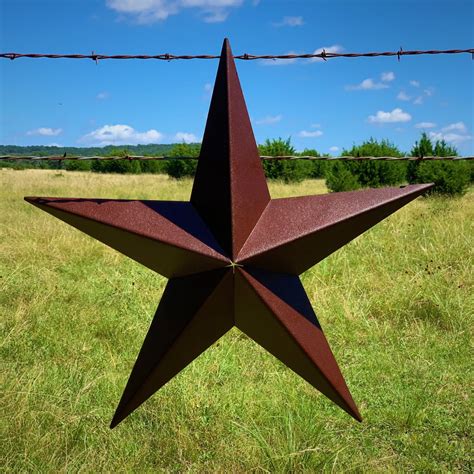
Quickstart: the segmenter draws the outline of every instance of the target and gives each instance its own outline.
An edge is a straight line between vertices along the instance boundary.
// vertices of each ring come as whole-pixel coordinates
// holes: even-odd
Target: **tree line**
[[[450,195],[463,195],[474,180],[474,163],[463,161],[371,161],[367,160],[355,161],[347,161],[276,160],[262,162],[267,179],[281,180],[288,183],[317,178],[324,179],[330,191],[346,191],[369,187],[375,187],[432,182],[436,183],[431,193]],[[200,151],[200,144],[190,144],[182,143],[173,145],[141,145],[121,147],[111,146],[100,148],[49,147],[33,146],[28,147],[0,146],[0,154],[35,155],[42,156],[67,153],[65,159],[60,161],[30,161],[0,162],[0,166],[20,168],[33,167],[109,173],[159,173],[166,174],[175,179],[179,179],[194,176]],[[341,154],[351,156],[387,156],[400,157],[404,155],[397,146],[385,139],[379,140],[371,138],[358,145],[353,145],[351,149],[343,149]],[[413,156],[450,156],[457,155],[457,149],[443,140],[434,142],[423,132],[409,153]],[[277,156],[293,155],[308,156],[321,156],[316,149],[307,149],[297,152],[291,143],[291,139],[266,139],[259,147],[260,155]],[[67,160],[67,154],[88,156],[165,155],[172,157],[187,156],[196,157],[196,160],[144,161],[101,161],[97,160],[85,161]]]

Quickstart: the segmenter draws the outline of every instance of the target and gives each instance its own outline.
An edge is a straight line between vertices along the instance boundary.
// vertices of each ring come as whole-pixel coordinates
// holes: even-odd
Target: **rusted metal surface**
[[[235,325],[241,330],[343,409],[357,420],[361,422],[361,417],[324,335],[315,314],[298,277],[282,273],[268,272],[246,266],[237,269],[235,277]]]
[[[335,193],[317,196],[307,196],[272,200],[265,210],[251,235],[240,252],[237,260],[244,265],[248,265],[275,271],[283,271],[297,275],[302,273],[362,233],[426,191],[433,185],[419,184],[402,187],[394,187]]]
[[[265,179],[229,44],[226,39],[223,47],[199,162],[190,202],[87,199],[30,197],[26,200],[161,274],[170,278],[113,419],[113,428],[231,328],[235,325],[356,419],[362,420],[298,276],[302,272],[427,190],[431,184],[271,200]]]
[[[169,280],[143,345],[141,349],[111,424],[113,428],[223,335],[234,326],[232,306],[234,290],[233,285],[233,272],[225,268]]]
[[[156,201],[139,201],[95,199],[51,198],[32,198],[26,197],[27,201],[95,238],[155,271],[169,278],[195,273],[198,267],[201,271],[221,268],[228,264],[229,259],[225,256],[223,251],[192,205],[186,202]]]
[[[222,246],[228,253],[233,261],[270,200],[270,196],[250,122],[246,106],[230,48],[229,43],[225,42],[223,47],[204,135],[191,197],[191,201]]]

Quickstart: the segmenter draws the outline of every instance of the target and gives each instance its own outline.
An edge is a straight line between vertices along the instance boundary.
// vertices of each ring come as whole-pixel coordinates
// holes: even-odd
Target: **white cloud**
[[[415,125],[415,128],[422,129],[432,128],[436,127],[436,124],[431,122],[420,122]]]
[[[330,46],[324,46],[315,50],[312,54],[321,54],[323,50],[327,53],[340,53],[342,52],[344,48],[342,46],[338,45],[334,45]],[[318,62],[325,61],[321,58],[311,58],[310,57],[309,62]]]
[[[139,132],[127,125],[119,124],[114,125],[105,125],[85,135],[79,139],[79,142],[94,144],[99,146],[112,145],[141,144],[158,143],[163,138],[163,134],[153,129],[143,132]]]
[[[106,0],[106,5],[111,9],[121,14],[130,16],[139,23],[146,24],[166,20],[169,16],[177,14],[183,9],[192,8],[197,9],[202,15],[204,21],[209,23],[224,22],[228,16],[230,9],[241,6],[244,0]]]
[[[431,139],[439,141],[443,140],[447,142],[453,143],[455,145],[459,145],[464,142],[469,141],[473,139],[472,135],[469,134],[466,125],[462,121],[453,123],[441,128],[440,131],[431,131],[429,135]],[[416,124],[418,125],[429,125],[433,127],[437,125],[428,122],[426,123]]]
[[[410,79],[409,84],[414,87],[418,87],[420,86],[420,82],[415,80],[411,80]]]
[[[416,105],[421,105],[426,97],[430,97],[434,94],[435,88],[433,87],[429,87],[423,90],[423,95],[420,95],[412,102]]]
[[[221,8],[217,8],[215,9],[205,10],[203,13],[203,21],[207,23],[217,23],[224,22],[227,18],[230,12],[226,10]]]
[[[46,127],[41,127],[36,129],[28,131],[26,135],[30,135],[51,136],[56,136],[62,133],[63,130],[60,128],[55,129]]]
[[[285,16],[280,22],[276,22],[272,24],[277,27],[286,26],[294,27],[297,26],[301,26],[304,24],[303,17],[301,16]]]
[[[381,75],[381,80],[385,82],[390,82],[394,80],[395,78],[395,74],[392,72],[383,72]]]
[[[311,131],[303,130],[298,133],[299,138],[300,137],[305,138],[315,138],[320,136],[324,134],[323,133],[321,130],[317,130]]]
[[[391,123],[406,122],[411,120],[411,115],[399,108],[394,108],[391,112],[379,111],[375,115],[371,115],[367,118],[369,123]]]
[[[329,149],[330,152],[337,152],[339,151],[339,147],[337,146],[331,146]]]
[[[404,101],[408,101],[412,98],[406,94],[404,90],[400,91],[398,95],[397,94],[397,99]]]
[[[279,114],[274,116],[268,115],[266,116],[261,119],[255,121],[256,124],[261,125],[265,125],[274,124],[280,122],[282,118],[282,116],[283,115]]]
[[[464,123],[462,122],[458,122],[450,124],[448,126],[444,127],[441,129],[443,132],[456,131],[463,133],[467,133],[467,129]]]
[[[109,98],[109,93],[105,91],[97,94],[96,99],[100,100],[104,100],[108,98]]]
[[[446,142],[450,142],[457,145],[463,142],[471,140],[473,138],[471,135],[465,134],[452,133],[434,132],[430,132],[430,138],[434,140],[445,140]]]
[[[171,15],[176,14],[180,11],[177,4],[164,0],[106,0],[107,7],[122,14],[131,16],[139,23],[146,24],[161,20],[166,20]]]
[[[198,140],[196,136],[194,134],[185,132],[177,132],[174,137],[174,141],[175,140],[179,142],[192,143],[196,143]]]
[[[346,86],[346,90],[375,90],[384,89],[389,87],[388,85],[382,82],[374,82],[374,80],[370,78],[368,78],[364,80],[359,84],[355,85],[350,85]]]

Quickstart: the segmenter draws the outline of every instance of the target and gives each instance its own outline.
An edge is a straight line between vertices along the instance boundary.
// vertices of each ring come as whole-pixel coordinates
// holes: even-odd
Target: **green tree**
[[[422,132],[421,135],[420,140],[416,141],[411,151],[411,156],[417,156],[421,157],[426,156],[430,156],[434,154],[434,150],[433,145],[431,141],[426,132]]]
[[[306,163],[307,172],[305,177],[312,178],[312,179],[323,178],[325,177],[328,166],[326,161],[320,160],[309,160],[307,161],[303,161],[303,163]],[[312,156],[317,157],[322,156],[317,150],[313,149],[305,149],[297,155],[304,156]]]
[[[437,141],[434,148],[434,155],[439,157],[456,156],[458,152],[456,148],[447,144],[443,138],[441,141]]]
[[[94,160],[91,166],[92,171],[104,173],[137,174],[141,173],[140,161],[134,160]],[[113,147],[103,156],[114,157],[124,157],[131,154],[128,149],[118,148]]]
[[[436,185],[430,190],[430,194],[442,194],[452,196],[465,194],[470,183],[472,169],[468,163],[463,161],[422,161],[421,159],[418,161],[410,161],[407,172],[407,178],[410,184],[421,183],[428,183],[432,182]],[[434,145],[426,133],[422,132],[419,142],[416,142],[411,151],[412,156],[456,156],[458,152],[455,147],[449,145],[443,140],[437,141]]]
[[[326,184],[331,191],[337,191],[331,187],[335,185],[339,191],[342,186],[345,190],[356,189],[362,187],[377,187],[395,185],[405,181],[406,173],[406,163],[402,162],[360,160],[348,161],[339,161],[335,160],[328,165],[327,174],[328,179]],[[360,145],[355,145],[349,150],[344,149],[341,154],[351,156],[372,156],[377,157],[384,156],[399,157],[404,155],[394,144],[384,138],[380,142],[371,137]],[[349,173],[353,175],[354,179],[349,178]]]
[[[422,132],[420,140],[415,142],[415,144],[412,148],[411,152],[411,156],[416,156],[420,157],[427,156],[432,156],[434,153],[433,145],[426,132]],[[407,179],[409,183],[416,182],[417,171],[419,163],[416,161],[409,161],[407,168]]]
[[[173,160],[166,161],[165,170],[170,177],[177,179],[188,177],[193,177],[195,174],[198,160],[189,160],[175,159]],[[200,153],[200,144],[187,144],[183,142],[174,146],[169,154],[170,157],[190,156],[198,158]]]
[[[143,160],[141,161],[140,162],[141,172],[143,173],[162,174],[166,174],[166,162],[165,162],[161,160]]]
[[[282,180],[285,182],[297,182],[301,181],[309,175],[311,163],[298,160],[266,160],[262,162],[266,178]],[[295,150],[291,143],[291,137],[286,140],[280,138],[276,139],[268,139],[262,144],[258,146],[260,155],[267,156],[282,156],[295,155]]]
[[[347,163],[339,160],[334,160],[330,165],[327,170],[326,175],[326,186],[333,192],[338,192],[354,190],[360,188],[360,184],[357,179],[356,175],[351,172],[347,166],[344,165]]]
[[[89,160],[64,160],[63,165],[64,169],[68,170],[69,171],[90,171],[91,169],[91,161]]]

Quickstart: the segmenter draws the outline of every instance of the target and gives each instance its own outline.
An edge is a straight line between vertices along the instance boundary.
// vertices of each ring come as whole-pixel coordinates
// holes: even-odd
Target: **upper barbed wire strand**
[[[338,53],[328,52],[324,50],[320,53],[304,54],[262,55],[255,55],[246,53],[234,56],[234,59],[245,60],[271,60],[308,59],[319,58],[325,60],[332,58],[384,57],[396,56],[399,60],[401,56],[426,55],[451,54],[470,54],[474,55],[474,48],[464,49],[436,50],[404,50],[400,49],[396,51],[356,53]],[[176,55],[167,53],[155,55],[126,55],[122,54],[114,55],[105,55],[92,53],[88,55],[80,54],[57,54],[25,53],[7,52],[5,53],[0,53],[0,58],[14,60],[20,58],[28,58],[37,59],[41,58],[54,59],[89,59],[97,62],[101,60],[127,60],[131,59],[148,60],[161,60],[165,61],[178,60],[205,59],[219,59],[220,55]]]

